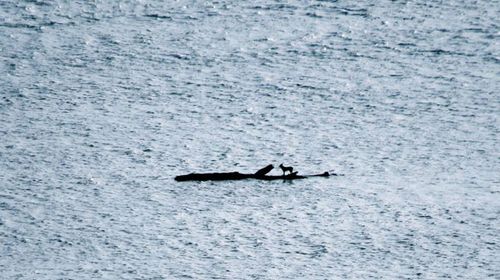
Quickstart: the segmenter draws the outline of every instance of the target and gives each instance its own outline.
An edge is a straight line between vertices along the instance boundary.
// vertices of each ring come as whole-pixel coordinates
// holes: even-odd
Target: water
[[[3,1],[0,5],[0,182],[0,279],[330,279],[405,278],[500,279],[499,98],[499,6],[497,1],[450,1],[432,3],[407,1],[343,1],[235,2],[89,1]],[[345,176],[286,182],[175,182],[172,177],[189,172],[222,171],[253,172],[269,163],[293,165],[301,174],[318,173],[333,169]]]

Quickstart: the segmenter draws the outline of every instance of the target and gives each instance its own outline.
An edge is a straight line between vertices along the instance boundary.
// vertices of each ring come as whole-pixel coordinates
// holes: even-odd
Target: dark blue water
[[[499,88],[500,83],[499,10],[498,1],[451,1],[436,3],[404,1],[369,1],[362,3],[348,1],[230,2],[97,1],[92,2],[42,1],[4,1],[0,3],[0,273],[2,279],[384,279],[500,279],[500,215]],[[270,163],[277,164],[293,165],[301,174],[318,173],[333,169],[345,176],[288,182],[237,181],[231,182],[175,183],[173,176],[191,172],[226,171],[252,172]]]

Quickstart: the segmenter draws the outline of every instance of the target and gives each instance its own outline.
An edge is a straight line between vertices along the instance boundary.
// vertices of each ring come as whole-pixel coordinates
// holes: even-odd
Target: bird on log
[[[325,172],[320,174],[310,175],[298,175],[297,171],[288,173],[288,174],[283,173],[283,175],[267,175],[274,167],[271,163],[265,167],[260,169],[254,173],[248,174],[237,172],[213,173],[192,173],[184,175],[176,176],[174,179],[177,181],[214,181],[237,180],[249,179],[268,180],[288,180],[303,179],[311,177],[322,177],[337,176],[336,173]]]

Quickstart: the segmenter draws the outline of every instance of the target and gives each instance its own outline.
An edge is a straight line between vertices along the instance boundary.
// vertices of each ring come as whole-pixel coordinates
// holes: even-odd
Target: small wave
[[[486,33],[488,32],[484,29],[480,28],[465,28],[467,29],[463,29],[461,30],[465,32],[480,33]]]
[[[340,8],[336,9],[336,11],[341,14],[351,16],[355,16],[368,17],[369,14],[367,9],[359,8],[361,9],[353,8]]]
[[[190,57],[186,55],[178,54],[168,54],[167,56],[180,60],[190,60]]]
[[[167,20],[171,20],[174,19],[170,16],[163,15],[157,14],[145,14],[144,17],[152,18],[160,20],[167,19]]]
[[[317,13],[312,12],[308,12],[304,15],[314,18],[323,18],[323,16],[317,14]]]
[[[13,28],[19,28],[34,29],[38,29],[41,27],[37,25],[35,25],[24,23],[0,23],[1,28],[2,27]]]
[[[28,0],[24,2],[26,2],[31,3],[38,6],[52,6],[52,4],[48,2],[44,1],[34,0]]]
[[[309,85],[308,85],[297,83],[296,86],[300,88],[312,90],[320,90],[321,88]]]
[[[403,47],[414,47],[417,45],[413,43],[399,43],[396,45]]]
[[[36,25],[27,23],[10,23],[8,22],[0,23],[0,27],[12,28],[29,29],[40,31],[42,27],[49,27],[59,25],[75,25],[75,23],[73,22],[64,23],[53,21],[49,21],[47,22],[43,22],[39,24]]]
[[[483,59],[488,62],[492,62],[498,64],[500,63],[500,59],[496,57],[492,54],[488,55],[486,55]]]
[[[470,54],[462,52],[458,52],[441,49],[431,49],[429,50],[420,50],[416,52],[421,53],[427,53],[435,55],[451,55],[464,56],[471,57],[475,56],[474,54]]]
[[[261,6],[262,5],[253,6],[252,9],[261,10],[297,10],[297,7],[292,5],[286,4],[269,4],[271,5]]]

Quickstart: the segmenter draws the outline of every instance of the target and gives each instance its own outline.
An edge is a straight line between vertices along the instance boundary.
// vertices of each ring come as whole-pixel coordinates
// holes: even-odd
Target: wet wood
[[[237,180],[249,179],[268,180],[290,180],[303,179],[311,177],[323,177],[336,176],[336,174],[334,173],[325,172],[320,174],[310,175],[298,175],[297,171],[290,174],[284,175],[265,175],[268,173],[274,168],[272,164],[265,167],[252,174],[248,174],[236,172],[216,173],[192,173],[184,175],[176,176],[175,179],[177,181],[214,181]]]

